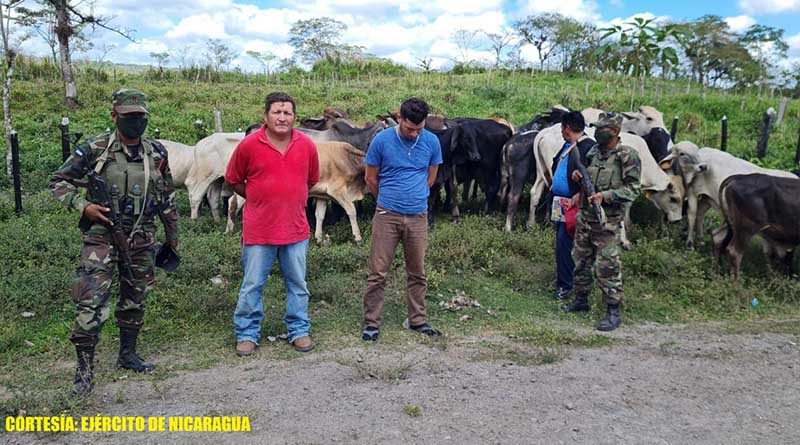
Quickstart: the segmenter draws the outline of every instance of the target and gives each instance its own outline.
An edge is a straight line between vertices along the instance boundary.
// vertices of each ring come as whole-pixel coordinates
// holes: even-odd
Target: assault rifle
[[[588,172],[586,168],[583,164],[580,157],[580,152],[576,145],[572,150],[571,154],[574,158],[577,170],[580,172],[581,176],[580,186],[588,201],[588,198],[596,193],[596,190]],[[597,203],[591,203],[595,216],[598,222],[605,224],[606,220],[605,213],[603,210],[601,205]]]
[[[106,224],[110,232],[112,244],[116,250],[121,278],[125,278],[129,282],[133,282],[133,275],[131,267],[131,261],[129,240],[124,230],[121,215],[115,209],[115,193],[109,192],[106,180],[99,174],[90,168],[91,164],[91,150],[84,154],[79,148],[75,153],[82,158],[79,163],[84,169],[88,169],[87,181],[79,183],[88,189],[87,197],[91,197],[93,203],[110,209],[106,216],[110,222]],[[78,225],[83,231],[88,230],[94,222],[82,215]]]

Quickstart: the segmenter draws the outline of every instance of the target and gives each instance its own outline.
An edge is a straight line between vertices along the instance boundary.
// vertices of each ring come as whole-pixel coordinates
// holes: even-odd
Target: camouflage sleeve
[[[603,192],[603,200],[611,203],[619,203],[632,202],[637,198],[640,193],[641,186],[640,182],[641,170],[641,162],[637,153],[634,149],[628,148],[620,152],[620,164],[623,186],[619,188]]]
[[[160,207],[159,218],[164,226],[167,241],[177,240],[179,235],[178,226],[179,215],[174,201],[175,195],[175,189],[171,172],[169,166],[167,152],[165,148],[156,142],[158,154],[160,158],[157,162],[158,168],[164,180],[164,186],[163,195],[165,200]]]
[[[76,150],[53,174],[50,180],[49,187],[53,196],[67,208],[76,210],[82,214],[84,209],[89,203],[78,188],[76,181],[80,180],[91,170],[91,154],[92,150],[88,143],[83,142]]]

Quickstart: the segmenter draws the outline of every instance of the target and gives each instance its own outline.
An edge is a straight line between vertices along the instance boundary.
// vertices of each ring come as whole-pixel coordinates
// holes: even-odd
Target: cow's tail
[[[728,178],[720,185],[719,196],[720,210],[722,214],[724,223],[727,227],[725,236],[717,246],[716,242],[713,248],[715,254],[718,258],[725,252],[733,237],[733,226],[730,220],[731,216],[728,198],[734,199],[728,194],[728,186],[730,182]]]

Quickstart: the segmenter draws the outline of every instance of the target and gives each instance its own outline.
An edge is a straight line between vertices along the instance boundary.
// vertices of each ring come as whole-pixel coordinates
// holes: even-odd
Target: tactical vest
[[[610,152],[607,157],[603,158],[600,148],[597,145],[592,149],[594,152],[587,169],[597,192],[602,192],[620,188],[624,186],[622,174],[622,161],[620,157],[620,147]],[[608,215],[615,215],[620,214],[622,210],[622,206],[617,203],[608,203],[604,201],[602,205]]]
[[[151,224],[160,204],[166,201],[165,191],[165,181],[158,167],[155,163],[153,154],[155,150],[152,141],[141,137],[141,159],[134,161],[129,160],[123,144],[115,138],[108,148],[95,146],[92,149],[102,149],[95,168],[99,167],[99,173],[106,179],[108,188],[113,200],[114,210],[120,214],[127,226],[132,226],[137,220],[143,225]],[[145,187],[145,162],[148,163],[149,184]],[[98,144],[107,143],[108,139],[99,139]]]

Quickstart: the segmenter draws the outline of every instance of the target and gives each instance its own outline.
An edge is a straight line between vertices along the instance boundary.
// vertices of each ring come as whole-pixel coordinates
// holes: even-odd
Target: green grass
[[[429,341],[400,328],[405,315],[402,253],[398,251],[386,292],[385,321],[377,351],[401,351],[420,344],[443,351],[478,339],[474,359],[534,365],[558,362],[574,347],[608,347],[612,340],[592,330],[603,311],[598,290],[592,294],[593,311],[585,315],[563,314],[551,297],[554,272],[553,233],[547,226],[509,234],[502,232],[503,218],[471,215],[455,226],[442,215],[430,235],[426,265],[429,282],[428,302],[430,322],[448,334],[446,339]],[[61,163],[57,124],[62,113],[59,83],[15,82],[12,101],[21,142],[25,212],[17,218],[7,181],[0,188],[0,373],[0,417],[23,411],[40,414],[92,409],[91,402],[78,406],[67,396],[74,365],[73,349],[67,338],[74,313],[68,294],[80,246],[76,215],[63,210],[45,190],[49,174]],[[708,92],[704,100],[696,90],[685,95],[685,84],[658,82],[647,89],[645,97],[631,96],[624,79],[589,79],[589,96],[583,95],[586,79],[549,74],[507,76],[497,73],[457,76],[438,74],[354,81],[333,85],[315,81],[279,85],[297,98],[299,116],[318,115],[325,104],[345,107],[358,122],[396,106],[402,98],[416,93],[428,99],[435,110],[453,116],[481,116],[500,113],[519,125],[556,102],[575,108],[594,106],[625,110],[640,104],[653,104],[668,116],[682,115],[680,137],[713,143],[716,120],[726,113],[731,120],[731,152],[749,158],[754,151],[758,114],[779,100]],[[795,333],[782,319],[799,317],[800,281],[772,274],[756,247],[745,259],[744,279],[738,285],[716,272],[708,247],[686,253],[679,228],[673,228],[668,238],[654,226],[645,224],[634,227],[635,250],[623,254],[625,291],[625,326],[648,322],[681,323],[716,321],[763,331]],[[200,220],[181,219],[181,267],[174,275],[158,271],[156,289],[149,297],[140,353],[158,359],[159,370],[152,376],[126,376],[159,384],[175,372],[240,362],[233,354],[232,316],[241,280],[239,234],[224,234],[224,224],[212,222],[206,210]],[[121,84],[143,88],[151,97],[151,129],[161,128],[162,137],[194,143],[194,119],[210,121],[213,107],[222,108],[225,130],[234,130],[260,118],[263,96],[279,86],[238,83],[206,84],[147,82],[132,76],[113,83],[78,84],[83,107],[70,113],[75,129],[92,135],[110,125],[106,98]],[[316,353],[334,352],[353,347],[361,347],[362,294],[366,281],[369,243],[353,245],[347,221],[324,229],[331,237],[331,246],[310,246],[308,272]],[[799,104],[791,102],[783,125],[775,129],[765,164],[789,169],[798,130]],[[277,268],[265,290],[264,336],[283,333],[283,288]],[[100,384],[126,375],[113,367],[119,334],[111,322],[105,325],[99,350],[97,378]],[[369,364],[352,364],[357,375],[376,375],[383,380],[397,380],[406,375],[402,363],[382,370]],[[261,359],[292,359],[300,356],[284,342],[264,342],[258,353]],[[451,312],[438,305],[462,291],[482,305]],[[181,215],[188,215],[187,197],[182,193],[178,196]],[[367,215],[359,221],[366,241],[371,234]],[[748,305],[754,296],[762,302],[757,309]],[[365,207],[368,216],[374,204],[367,200]],[[525,215],[520,214],[516,226],[521,228]],[[30,318],[20,316],[26,311],[36,314]]]

